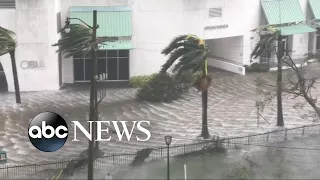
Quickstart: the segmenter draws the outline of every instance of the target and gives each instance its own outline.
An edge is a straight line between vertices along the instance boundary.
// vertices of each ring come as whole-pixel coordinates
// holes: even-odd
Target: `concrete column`
[[[52,46],[58,39],[58,35],[57,31],[58,27],[57,14],[60,8],[59,0],[16,0],[16,32],[18,44],[16,52],[16,57],[19,79],[20,87],[21,91],[31,91],[54,90],[59,90],[59,77],[58,54],[55,52],[57,48]]]

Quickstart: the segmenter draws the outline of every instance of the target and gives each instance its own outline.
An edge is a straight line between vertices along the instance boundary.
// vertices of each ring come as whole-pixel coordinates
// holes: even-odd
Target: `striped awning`
[[[309,0],[310,7],[313,13],[315,19],[320,19],[320,0]]]
[[[97,36],[100,37],[106,36],[109,37],[119,37],[120,40],[114,42],[108,42],[107,45],[101,45],[99,49],[132,49],[132,44],[131,40],[132,32],[131,8],[127,6],[119,6],[115,7],[70,7],[70,18],[78,18],[82,20],[88,24],[88,25],[92,26],[93,22],[93,10],[97,10],[97,22],[99,26],[97,30]],[[71,23],[82,23],[78,20],[71,20]],[[129,40],[121,40],[122,39],[131,39]]]
[[[289,35],[300,34],[312,32],[316,32],[317,31],[316,29],[311,27],[307,25],[301,24],[296,24],[298,25],[294,25],[278,27],[276,29],[280,30],[281,34],[281,35],[285,36]]]
[[[261,0],[262,8],[263,10],[269,25],[283,24],[287,23],[300,22],[307,20],[306,19],[303,12],[299,2],[298,0]]]

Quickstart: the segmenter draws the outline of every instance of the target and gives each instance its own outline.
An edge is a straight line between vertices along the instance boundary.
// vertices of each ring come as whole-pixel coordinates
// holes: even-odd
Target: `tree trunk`
[[[207,111],[208,95],[208,91],[207,89],[204,91],[202,91],[202,128],[201,137],[203,137],[205,139],[209,138],[208,126],[207,119]]]
[[[98,152],[99,150],[99,142],[97,141],[95,141],[95,152]],[[98,112],[98,107],[96,107],[95,118],[96,121],[99,121]],[[96,127],[95,138],[96,140],[97,138],[97,129]]]
[[[11,60],[12,68],[14,83],[15,90],[16,102],[17,104],[21,104],[20,90],[19,85],[18,75],[17,70],[15,56],[15,51],[11,51],[9,52]]]
[[[282,60],[284,52],[284,49],[283,45],[284,45],[282,41],[281,35],[279,35],[278,40],[278,49],[277,62],[278,60],[277,67],[278,67],[277,72],[277,126],[284,126],[283,114],[282,105]]]
[[[304,97],[309,104],[316,112],[319,118],[320,118],[320,110],[318,106],[316,104],[312,99],[311,97],[306,94],[308,93],[304,93]]]
[[[208,100],[208,88],[204,89],[206,90],[202,90],[202,126],[201,137],[205,138],[203,139],[208,139],[210,135],[209,134],[208,127],[207,116]],[[206,59],[205,64],[203,70],[203,76],[204,78],[207,74],[207,61]]]

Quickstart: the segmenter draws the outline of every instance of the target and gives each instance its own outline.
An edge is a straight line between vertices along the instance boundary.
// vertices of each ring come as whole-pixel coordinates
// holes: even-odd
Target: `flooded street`
[[[6,165],[27,164],[46,161],[54,161],[73,158],[88,147],[88,141],[82,133],[78,133],[80,142],[73,142],[73,128],[70,121],[80,121],[85,125],[89,108],[89,88],[77,89],[73,88],[56,91],[30,92],[22,92],[22,105],[15,105],[14,93],[0,93],[0,149],[7,151],[9,161]],[[102,121],[128,121],[128,125],[133,121],[150,121],[151,140],[144,142],[137,142],[135,137],[129,142],[125,139],[120,142],[115,134],[111,134],[111,142],[100,142],[100,148],[107,154],[127,152],[133,152],[146,147],[157,147],[166,145],[163,136],[168,135],[173,136],[173,144],[191,143],[197,141],[197,137],[201,131],[201,94],[192,89],[183,99],[170,103],[150,103],[138,102],[135,98],[137,89],[131,88],[107,88],[107,96],[99,107]],[[246,135],[276,129],[276,102],[271,103],[264,109],[263,116],[271,123],[269,124],[261,119],[259,128],[257,124],[255,102],[255,80],[258,75],[270,81],[275,79],[274,73],[250,74],[246,76],[233,74],[229,72],[213,72],[213,82],[209,90],[208,111],[209,134],[225,137]],[[32,146],[28,138],[27,132],[29,121],[39,113],[49,111],[59,113],[67,122],[69,129],[69,138],[65,145],[58,151],[51,153],[41,152]],[[305,102],[303,98],[284,98],[283,107],[285,124],[287,128],[300,126],[314,123],[313,119],[303,116],[310,113],[314,110],[306,103],[300,110],[293,107],[296,103]]]

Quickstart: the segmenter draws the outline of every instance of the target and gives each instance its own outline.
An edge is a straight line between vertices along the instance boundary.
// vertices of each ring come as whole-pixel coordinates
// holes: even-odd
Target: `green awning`
[[[309,26],[303,24],[300,24],[296,25],[284,26],[277,28],[277,29],[281,31],[281,35],[286,36],[288,35],[299,34],[312,32],[316,32],[317,30]]]
[[[261,0],[262,7],[265,15],[267,19],[269,25],[283,24],[288,23],[298,22],[305,21],[306,19],[303,12],[301,8],[298,0]]]
[[[315,19],[320,19],[320,0],[309,0],[310,7],[313,13]]]
[[[88,25],[92,26],[93,22],[93,15],[92,10],[98,10],[97,17],[97,22],[99,26],[97,30],[97,36],[100,37],[104,36],[115,37],[131,37],[132,35],[131,11],[130,7],[124,6],[119,6],[115,7],[70,7],[70,18],[78,18],[82,20],[88,24]],[[107,49],[111,48],[112,49],[132,49],[132,44],[131,40],[122,41],[111,42],[106,45],[102,45],[101,48]],[[71,23],[80,23],[79,20],[71,20]]]
[[[101,50],[117,50],[115,49],[121,50],[130,49],[134,48],[132,46],[132,42],[130,41],[117,41],[115,42],[109,42],[105,43],[98,48]]]

